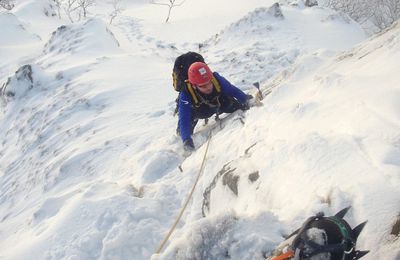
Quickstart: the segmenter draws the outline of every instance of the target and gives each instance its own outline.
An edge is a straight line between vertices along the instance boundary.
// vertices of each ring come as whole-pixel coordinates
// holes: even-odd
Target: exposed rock
[[[33,88],[34,85],[33,80],[33,75],[32,66],[30,65],[24,65],[16,71],[14,76],[13,77],[9,77],[6,83],[1,87],[0,92],[1,95],[7,97],[11,97],[20,96],[24,94],[28,91]]]
[[[308,7],[318,6],[318,4],[317,0],[305,0],[304,3],[305,6]]]
[[[22,66],[16,71],[14,75],[10,76],[4,84],[0,88],[0,97],[2,97],[2,100],[8,102],[26,97],[28,95],[34,95],[38,91],[44,91],[48,89],[50,84],[54,81],[53,77],[48,75],[41,67],[36,64],[27,64]]]
[[[284,17],[281,9],[279,3],[275,3],[269,8],[268,12],[269,14],[277,18],[283,19]]]
[[[1,7],[5,9],[10,11],[11,10],[15,7],[14,3],[13,3],[10,1],[0,1],[0,7]]]
[[[395,223],[392,228],[391,233],[392,235],[399,236],[400,234],[400,214],[397,218],[396,222]]]
[[[238,182],[240,177],[238,175],[234,175],[233,172],[234,171],[231,171],[224,174],[222,180],[223,185],[227,185],[236,196],[238,196]]]
[[[249,175],[248,177],[249,179],[252,183],[256,181],[259,177],[259,172],[257,171],[255,172],[254,172],[250,174]]]
[[[236,169],[237,168],[231,169],[229,165],[231,163],[228,163],[223,166],[223,167],[217,174],[214,178],[212,182],[210,184],[205,190],[203,194],[203,197],[202,214],[204,218],[206,215],[206,213],[208,213],[210,209],[210,203],[211,191],[216,187],[217,183],[221,176],[222,176],[225,174],[229,174],[235,171]]]

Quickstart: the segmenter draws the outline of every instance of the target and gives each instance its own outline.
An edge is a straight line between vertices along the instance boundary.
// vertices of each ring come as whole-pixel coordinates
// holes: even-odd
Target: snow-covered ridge
[[[99,19],[92,19],[77,25],[62,26],[52,33],[52,36],[45,46],[43,52],[44,56],[41,58],[44,64],[53,64],[57,60],[65,61],[70,56],[82,58],[93,58],[105,56],[118,53],[119,51],[119,43],[103,21]]]
[[[0,45],[4,46],[8,45],[14,45],[25,44],[39,41],[41,38],[37,35],[30,33],[26,29],[18,19],[15,15],[9,13],[0,14],[0,24],[3,24],[0,28],[0,33],[2,36],[0,39]]]
[[[233,82],[245,89],[249,89],[253,82],[267,80],[291,66],[303,55],[307,55],[311,52],[328,50],[342,51],[361,41],[365,36],[359,25],[352,21],[343,22],[344,18],[331,10],[318,7],[309,8],[296,6],[282,6],[275,4],[268,8],[259,8],[249,14],[219,33],[215,37],[205,42],[201,50],[206,52],[211,60],[211,65],[216,64],[216,70],[226,71]],[[327,29],[331,34],[327,35]]]

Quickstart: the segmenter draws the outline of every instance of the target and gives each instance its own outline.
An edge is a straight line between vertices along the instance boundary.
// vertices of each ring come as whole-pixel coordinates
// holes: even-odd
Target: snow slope
[[[358,248],[372,251],[363,259],[398,259],[399,237],[389,234],[400,212],[399,145],[399,78],[395,72],[399,64],[399,25],[367,41],[357,24],[328,9],[306,8],[300,4],[270,7],[271,2],[253,0],[229,11],[225,8],[229,1],[218,2],[210,12],[226,12],[226,16],[203,15],[208,5],[186,4],[178,8],[170,24],[158,23],[164,12],[141,1],[125,3],[126,11],[112,25],[108,25],[106,2],[96,5],[96,17],[73,25],[43,12],[50,5],[45,1],[21,1],[11,14],[1,14],[1,28],[16,28],[21,31],[2,31],[0,76],[1,96],[0,130],[3,134],[0,143],[0,259],[183,259],[261,259],[283,240],[282,236],[298,228],[307,217],[321,210],[331,214],[351,204],[353,208],[346,219],[353,225],[368,219],[368,224],[360,237]],[[224,123],[224,128],[214,130],[204,172],[187,210],[162,254],[155,255],[156,249],[172,225],[194,182],[204,153],[208,126],[199,126],[193,140],[198,148],[187,160],[183,157],[181,142],[175,134],[176,120],[173,116],[175,94],[172,89],[170,76],[173,59],[180,53],[199,48],[212,67],[245,91],[250,91],[253,81],[260,81],[264,91],[272,89],[262,105],[244,113],[244,121],[237,115]],[[190,32],[193,37],[182,37],[188,24],[205,24]],[[27,49],[25,53],[10,49],[6,42]],[[31,4],[32,12],[23,11]],[[147,16],[151,10],[158,15]],[[29,26],[19,27],[30,20]]]
[[[0,13],[0,24],[3,24],[0,28],[0,35],[3,35],[0,39],[0,54],[2,58],[0,62],[0,79],[7,76],[18,68],[17,59],[21,59],[22,57],[27,56],[25,59],[29,59],[29,56],[32,53],[39,52],[41,47],[40,37],[37,35],[28,31],[23,25],[19,19],[14,15],[10,13]]]
[[[359,248],[372,250],[364,259],[399,259],[399,239],[390,234],[398,216],[400,195],[399,184],[399,97],[398,78],[395,72],[399,64],[399,45],[400,27],[398,23],[390,30],[327,62],[319,52],[299,60],[289,74],[285,73],[266,83],[265,88],[274,87],[273,91],[264,102],[265,106],[248,112],[245,125],[236,122],[231,128],[222,130],[213,138],[207,166],[200,191],[194,197],[195,204],[203,206],[191,208],[198,214],[188,218],[194,221],[177,240],[172,243],[165,254],[168,258],[181,259],[221,259],[228,255],[234,259],[260,258],[279,234],[288,234],[301,225],[308,215],[321,211],[331,215],[350,204],[354,208],[346,220],[353,226],[368,219],[368,224],[360,237]],[[241,143],[218,142],[230,136]],[[207,215],[204,220],[200,214]]]

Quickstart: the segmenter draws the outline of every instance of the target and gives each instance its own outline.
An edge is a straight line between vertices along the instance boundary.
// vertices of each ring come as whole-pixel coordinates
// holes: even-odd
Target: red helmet
[[[208,66],[205,63],[201,62],[196,62],[192,64],[191,65],[188,70],[188,79],[191,84],[196,85],[202,85],[206,84],[210,82],[213,76],[212,72]]]

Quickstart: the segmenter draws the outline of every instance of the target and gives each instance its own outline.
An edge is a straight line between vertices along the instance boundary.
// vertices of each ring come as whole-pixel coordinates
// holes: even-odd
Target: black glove
[[[249,94],[246,94],[246,101],[242,104],[241,105],[241,110],[245,111],[250,109],[250,100],[253,99],[253,96]]]
[[[251,109],[250,108],[249,102],[247,100],[246,102],[242,104],[240,109],[244,111]]]
[[[183,144],[184,146],[184,150],[187,151],[191,151],[195,150],[195,147],[192,139],[190,138],[186,140],[185,140]]]

